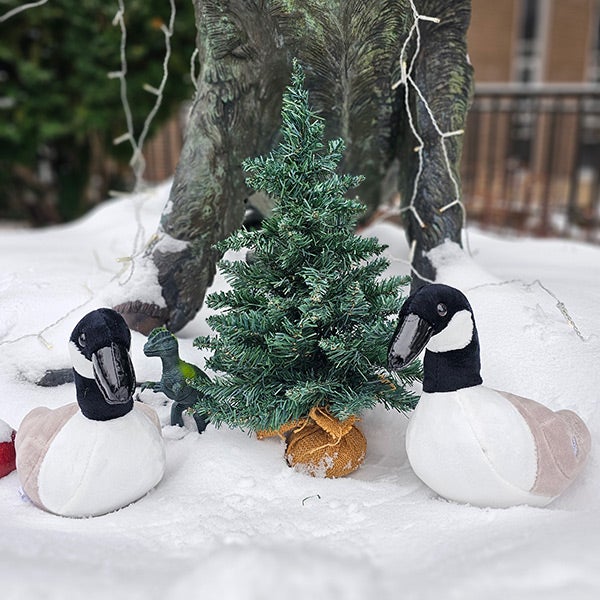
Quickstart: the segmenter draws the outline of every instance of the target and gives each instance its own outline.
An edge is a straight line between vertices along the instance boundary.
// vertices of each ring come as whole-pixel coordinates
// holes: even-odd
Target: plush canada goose
[[[441,496],[452,500],[481,506],[504,507],[519,504],[544,506],[561,494],[581,471],[591,448],[591,436],[584,422],[574,413],[567,410],[553,411],[535,401],[485,387],[480,376],[480,347],[472,309],[463,292],[445,285],[432,284],[423,287],[408,297],[400,312],[398,324],[389,347],[388,360],[391,369],[401,369],[413,360],[425,347],[423,394],[410,420],[406,435],[406,449],[411,466],[420,479]]]
[[[88,314],[77,324],[70,337],[69,347],[74,369],[77,402],[52,410],[40,407],[33,410],[23,419],[16,435],[17,469],[24,491],[38,507],[63,516],[78,517],[99,515],[121,508],[142,497],[162,479],[165,466],[165,453],[161,430],[157,415],[151,408],[133,401],[135,378],[133,367],[128,353],[131,336],[124,319],[112,309],[98,309]]]

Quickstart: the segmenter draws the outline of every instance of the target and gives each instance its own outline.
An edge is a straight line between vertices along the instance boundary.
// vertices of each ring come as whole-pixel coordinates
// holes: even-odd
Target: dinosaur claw
[[[146,336],[154,329],[162,326],[167,322],[168,316],[168,309],[160,307],[154,304],[137,301],[129,301],[113,307],[115,311],[122,315],[130,329],[141,333]]]

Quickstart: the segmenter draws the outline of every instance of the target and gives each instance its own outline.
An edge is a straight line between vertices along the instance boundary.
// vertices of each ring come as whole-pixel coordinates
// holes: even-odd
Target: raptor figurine
[[[173,401],[171,412],[171,425],[183,426],[183,412],[193,406],[197,399],[198,391],[186,382],[191,379],[209,378],[203,371],[193,364],[184,361],[180,358],[177,338],[164,327],[154,328],[150,334],[144,346],[144,354],[149,357],[159,357],[162,362],[162,375],[160,381],[156,382],[149,381],[142,383],[141,390],[150,389],[155,392],[161,392]],[[192,412],[199,434],[204,431],[208,423],[208,415]]]

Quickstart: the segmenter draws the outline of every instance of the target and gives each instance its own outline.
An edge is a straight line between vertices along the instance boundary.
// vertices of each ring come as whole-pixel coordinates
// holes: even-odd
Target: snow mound
[[[38,510],[21,496],[16,472],[0,479],[0,585],[3,600],[58,600],[64,598],[151,600],[198,598],[260,599],[280,595],[289,598],[461,599],[590,600],[600,597],[600,462],[595,446],[586,469],[569,490],[547,508],[482,509],[443,501],[417,479],[407,462],[404,440],[408,416],[378,408],[363,415],[359,425],[368,442],[364,464],[349,477],[336,480],[315,479],[287,467],[282,442],[276,439],[260,441],[237,430],[208,428],[203,435],[168,425],[169,403],[164,396],[145,390],[139,398],[156,409],[163,424],[167,461],[164,479],[148,495],[122,510],[94,519],[65,519]],[[482,374],[486,385],[539,400],[553,409],[570,408],[585,418],[595,440],[600,439],[600,248],[559,240],[504,239],[469,229],[470,254],[449,242],[431,253],[441,282],[460,287],[472,303],[482,346]],[[17,428],[25,414],[35,406],[57,407],[76,400],[73,383],[46,389],[33,384],[49,369],[70,368],[67,341],[74,324],[87,312],[125,295],[139,265],[136,261],[155,231],[170,188],[163,186],[145,194],[112,200],[74,224],[34,231],[3,229],[0,245],[0,418]],[[377,223],[363,233],[388,245],[389,274],[408,274],[408,249],[403,232],[389,223]],[[179,333],[181,358],[204,368],[204,354],[192,346],[194,336],[208,333],[206,307]],[[133,332],[131,353],[138,381],[161,379],[160,360],[143,355],[144,336]],[[227,285],[217,273],[213,289],[224,289]]]
[[[379,575],[371,565],[352,557],[344,556],[343,548],[336,554],[320,550],[308,545],[289,543],[261,547],[260,542],[255,546],[232,545],[217,549],[203,564],[184,576],[167,595],[168,600],[180,600],[192,597],[205,598],[218,598],[222,600],[261,600],[282,595],[288,600],[305,600],[309,598],[316,600],[361,600],[381,597]]]

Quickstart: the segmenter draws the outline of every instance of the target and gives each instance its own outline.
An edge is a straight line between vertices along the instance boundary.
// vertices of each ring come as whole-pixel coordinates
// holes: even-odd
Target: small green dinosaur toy
[[[182,412],[196,403],[199,392],[186,382],[190,379],[209,378],[206,374],[196,366],[184,361],[179,357],[178,342],[175,336],[163,326],[152,330],[149,335],[143,349],[146,356],[151,357],[159,357],[162,362],[163,373],[159,382],[148,381],[141,384],[141,389],[151,389],[155,392],[161,392],[174,401],[171,410],[171,425],[183,426]],[[195,412],[193,414],[199,433],[204,431],[208,422],[208,415]]]

